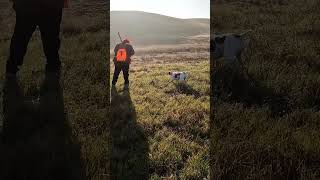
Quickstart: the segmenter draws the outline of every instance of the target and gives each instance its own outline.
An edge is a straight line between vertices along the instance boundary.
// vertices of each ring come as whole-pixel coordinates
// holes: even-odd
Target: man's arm
[[[115,46],[117,47],[114,48],[114,55],[115,53],[113,60],[114,63],[116,63],[116,56],[119,46],[119,44]]]
[[[129,46],[130,56],[132,56],[136,53],[135,52],[132,45]]]
[[[133,48],[132,45],[128,44],[126,48],[128,52],[128,56],[129,54],[128,59],[129,64],[131,64],[131,55],[132,57],[135,53]]]
[[[114,49],[114,51],[115,57],[119,48],[119,44],[117,44]]]

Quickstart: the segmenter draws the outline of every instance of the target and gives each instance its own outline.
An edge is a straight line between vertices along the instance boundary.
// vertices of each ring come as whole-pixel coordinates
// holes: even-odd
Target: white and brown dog
[[[234,66],[238,69],[242,63],[241,55],[243,51],[249,44],[249,40],[247,36],[247,34],[252,31],[247,31],[247,32],[239,34],[215,34],[213,35],[213,39],[211,41],[211,50],[214,60],[215,61],[220,58],[224,58],[223,64],[228,65]]]
[[[189,75],[185,72],[169,72],[169,74],[171,77],[172,81],[176,81],[183,82],[187,80],[188,76]]]

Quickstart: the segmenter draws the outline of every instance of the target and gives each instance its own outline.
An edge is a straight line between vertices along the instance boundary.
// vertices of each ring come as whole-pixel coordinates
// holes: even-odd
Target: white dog
[[[169,75],[171,75],[171,79],[174,80],[182,82],[182,81],[186,81],[188,77],[188,74],[185,72],[169,72]]]
[[[223,57],[224,59],[224,64],[228,65],[232,65],[238,67],[242,63],[241,59],[241,55],[244,49],[248,46],[249,42],[249,41],[246,35],[249,31],[248,32],[240,34],[214,34],[212,41],[212,47],[213,57],[215,60]]]

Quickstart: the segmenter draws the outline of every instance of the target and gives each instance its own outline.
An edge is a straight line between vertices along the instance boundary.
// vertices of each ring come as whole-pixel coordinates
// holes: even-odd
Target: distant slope
[[[192,36],[203,34],[209,34],[210,26],[209,19],[180,19],[157,14],[143,12],[137,11],[111,11],[110,21],[110,30],[111,49],[116,43],[120,42],[116,32],[120,31],[123,36],[128,38],[132,40],[135,45],[162,44],[175,44],[180,42],[187,37]]]

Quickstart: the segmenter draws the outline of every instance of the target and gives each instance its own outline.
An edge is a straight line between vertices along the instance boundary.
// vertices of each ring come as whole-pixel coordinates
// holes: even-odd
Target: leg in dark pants
[[[113,78],[112,83],[112,85],[116,85],[118,78],[122,68],[121,63],[117,62],[114,63],[115,66]]]
[[[36,23],[31,16],[31,15],[24,14],[17,11],[16,16],[16,23],[13,36],[12,36],[10,48],[10,53],[6,66],[6,72],[15,74],[19,69],[18,66],[20,66],[23,64],[23,60],[26,53],[28,44],[31,37],[36,28]]]
[[[124,79],[126,85],[130,84],[129,83],[129,63],[123,63],[122,68]]]
[[[40,18],[39,21],[39,27],[41,34],[41,36],[43,47],[44,52],[47,60],[46,69],[47,72],[57,72],[60,70],[61,64],[60,57],[59,59],[60,40],[59,36],[60,32],[60,27],[62,16],[62,9],[58,10],[56,11],[58,12],[53,12],[49,14],[45,17]]]
[[[54,12],[39,13],[35,12],[25,11],[19,7],[16,11],[16,24],[13,36],[12,36],[10,48],[10,55],[7,62],[6,68],[6,72],[15,74],[19,69],[18,67],[22,65],[24,57],[26,53],[28,44],[31,37],[38,25],[41,32],[43,47],[47,60],[47,64],[46,71],[56,71],[60,69],[61,61],[60,63],[59,54],[60,40],[59,38],[60,26],[62,14],[62,9],[55,9]]]

